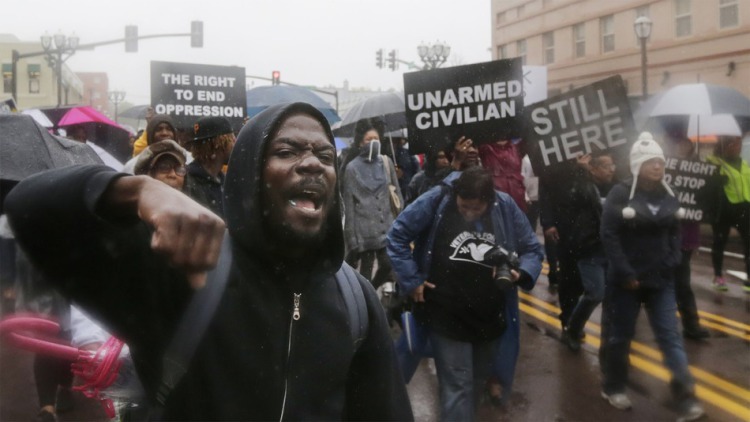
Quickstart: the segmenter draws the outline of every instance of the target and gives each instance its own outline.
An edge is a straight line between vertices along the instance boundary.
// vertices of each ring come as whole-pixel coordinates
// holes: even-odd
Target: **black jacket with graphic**
[[[275,240],[266,234],[260,202],[260,186],[264,148],[284,118],[300,111],[313,117],[329,128],[323,116],[308,104],[274,106],[259,114],[241,131],[230,161],[225,187],[225,215],[232,242],[234,258],[226,291],[183,379],[167,399],[162,417],[169,420],[280,420],[371,420],[412,420],[410,404],[397,364],[387,323],[376,294],[368,282],[360,276],[369,314],[369,334],[357,350],[354,345],[346,306],[333,275],[343,262],[343,237],[339,199],[329,216],[325,247],[311,251],[318,265],[306,272],[273,265],[267,246]],[[120,175],[102,166],[84,166],[45,172],[20,183],[7,198],[7,211],[18,240],[36,265],[65,292],[128,344],[148,397],[153,398],[161,376],[162,356],[192,294],[184,277],[151,251],[149,228],[139,221],[105,221],[96,214],[96,204],[108,185]],[[299,321],[292,321],[293,293],[301,293]],[[291,274],[303,274],[290,280]]]

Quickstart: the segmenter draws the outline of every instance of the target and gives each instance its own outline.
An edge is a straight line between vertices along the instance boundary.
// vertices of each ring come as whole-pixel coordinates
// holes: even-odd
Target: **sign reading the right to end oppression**
[[[562,94],[529,106],[525,110],[526,128],[524,137],[535,173],[539,176],[549,168],[574,159],[578,156],[596,151],[608,150],[620,168],[627,163],[630,148],[636,136],[636,132],[623,81],[619,75]]]

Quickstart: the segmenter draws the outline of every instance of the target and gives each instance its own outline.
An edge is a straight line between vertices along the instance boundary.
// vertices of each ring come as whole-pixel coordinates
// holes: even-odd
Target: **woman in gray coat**
[[[380,140],[383,132],[382,125],[378,120],[363,119],[357,122],[349,161],[345,166],[344,177],[342,181],[342,192],[345,211],[345,236],[347,251],[346,261],[370,281],[376,289],[388,279],[391,273],[391,266],[385,250],[386,242],[386,234],[394,219],[391,208],[389,184],[394,186],[399,203],[403,203],[393,162],[386,156],[380,154]],[[373,278],[372,269],[377,260],[377,270]]]

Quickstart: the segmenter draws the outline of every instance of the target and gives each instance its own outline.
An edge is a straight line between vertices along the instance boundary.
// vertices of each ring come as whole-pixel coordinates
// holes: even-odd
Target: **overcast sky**
[[[305,85],[340,86],[348,79],[350,87],[359,87],[403,90],[402,74],[408,70],[404,64],[395,72],[375,67],[375,51],[380,48],[397,50],[401,59],[421,64],[415,48],[422,42],[445,41],[453,48],[448,64],[467,64],[491,60],[490,0],[299,0],[129,0],[125,1],[37,0],[26,2],[14,2],[10,9],[5,6],[0,14],[0,32],[14,34],[23,41],[36,41],[47,30],[51,35],[60,30],[67,35],[76,32],[82,44],[123,38],[125,25],[138,25],[139,35],[188,33],[191,20],[202,20],[204,24],[204,48],[191,48],[189,37],[140,40],[138,53],[125,53],[123,44],[99,47],[91,51],[79,51],[67,62],[73,71],[108,72],[111,90],[126,90],[126,101],[136,104],[148,103],[150,90],[150,60],[244,66],[248,75],[270,77],[273,70],[280,70],[282,81]],[[248,79],[247,84],[266,85],[271,82]]]

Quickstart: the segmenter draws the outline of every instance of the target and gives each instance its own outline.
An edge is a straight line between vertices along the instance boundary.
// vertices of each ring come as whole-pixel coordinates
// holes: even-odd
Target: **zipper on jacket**
[[[298,321],[301,317],[300,310],[301,293],[293,293],[293,305],[292,317],[290,321],[288,333],[287,365],[285,377],[284,392],[281,413],[279,421],[283,421],[288,390],[288,378],[289,364],[291,352],[292,339],[293,327],[294,321]]]

